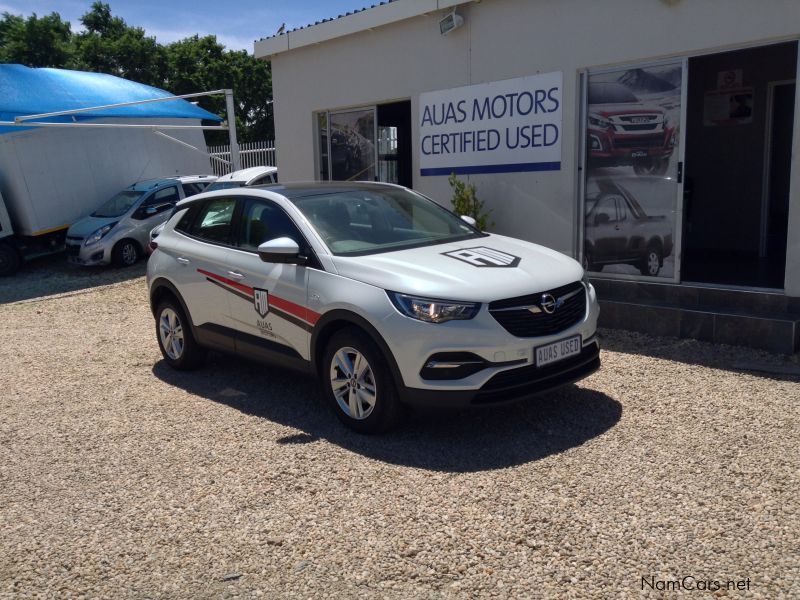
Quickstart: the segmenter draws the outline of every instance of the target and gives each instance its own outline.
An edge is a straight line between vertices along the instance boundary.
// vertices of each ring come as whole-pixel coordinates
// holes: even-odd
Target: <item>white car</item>
[[[219,177],[206,191],[212,191],[224,189],[229,189],[238,187],[273,184],[278,182],[278,172],[277,167],[271,166],[257,166],[239,170]]]
[[[599,343],[595,332],[599,305],[579,263],[561,253],[524,241],[476,230],[472,225],[414,191],[388,184],[349,183],[308,183],[207,192],[181,202],[159,236],[148,266],[148,284],[158,341],[166,363],[179,370],[200,366],[207,350],[218,350],[313,374],[320,378],[326,396],[343,423],[363,433],[387,429],[398,421],[405,403],[454,408],[497,404],[524,398],[583,378],[599,368]]]

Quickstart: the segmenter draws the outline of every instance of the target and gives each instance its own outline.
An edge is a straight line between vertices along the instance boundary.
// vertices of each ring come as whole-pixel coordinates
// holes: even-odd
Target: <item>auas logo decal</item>
[[[254,305],[255,309],[259,315],[263,318],[269,311],[269,304],[268,291],[264,289],[254,288]]]
[[[520,263],[521,258],[501,251],[485,247],[475,247],[473,248],[466,248],[444,253],[443,254],[462,261],[477,267],[515,267]]]

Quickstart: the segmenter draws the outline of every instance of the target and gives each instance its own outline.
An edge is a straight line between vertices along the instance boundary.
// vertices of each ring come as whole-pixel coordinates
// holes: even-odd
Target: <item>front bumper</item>
[[[499,372],[489,379],[481,388],[473,390],[463,390],[425,389],[402,387],[399,391],[401,401],[408,404],[437,408],[463,408],[481,406],[492,406],[516,402],[585,378],[600,368],[599,345],[597,337],[585,341],[580,354],[554,364],[538,367],[532,364]]]
[[[68,237],[65,248],[68,262],[79,265],[84,266],[105,265],[110,264],[110,249],[106,248],[102,240],[98,243],[88,247],[83,245],[83,239],[76,241],[72,241]]]

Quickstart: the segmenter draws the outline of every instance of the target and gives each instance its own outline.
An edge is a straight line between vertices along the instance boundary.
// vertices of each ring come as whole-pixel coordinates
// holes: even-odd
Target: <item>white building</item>
[[[795,88],[800,20],[800,4],[795,0],[608,0],[600,3],[586,0],[397,0],[255,42],[255,56],[272,61],[277,155],[284,180],[376,178],[406,184],[446,204],[452,195],[446,175],[454,171],[469,179],[492,210],[495,231],[540,243],[585,260],[599,283],[605,324],[727,343],[743,343],[791,353],[800,347],[800,121]]]

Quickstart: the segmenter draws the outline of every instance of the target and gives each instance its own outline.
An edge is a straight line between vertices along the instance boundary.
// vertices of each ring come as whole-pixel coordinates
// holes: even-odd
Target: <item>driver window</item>
[[[266,241],[282,237],[290,237],[302,247],[304,243],[303,237],[288,215],[277,205],[268,201],[249,199],[246,204],[242,215],[241,226],[237,242],[238,247],[244,250],[255,252],[260,244]]]
[[[595,223],[599,224],[617,221],[616,206],[614,197],[610,196],[604,196],[598,202],[595,211]]]

